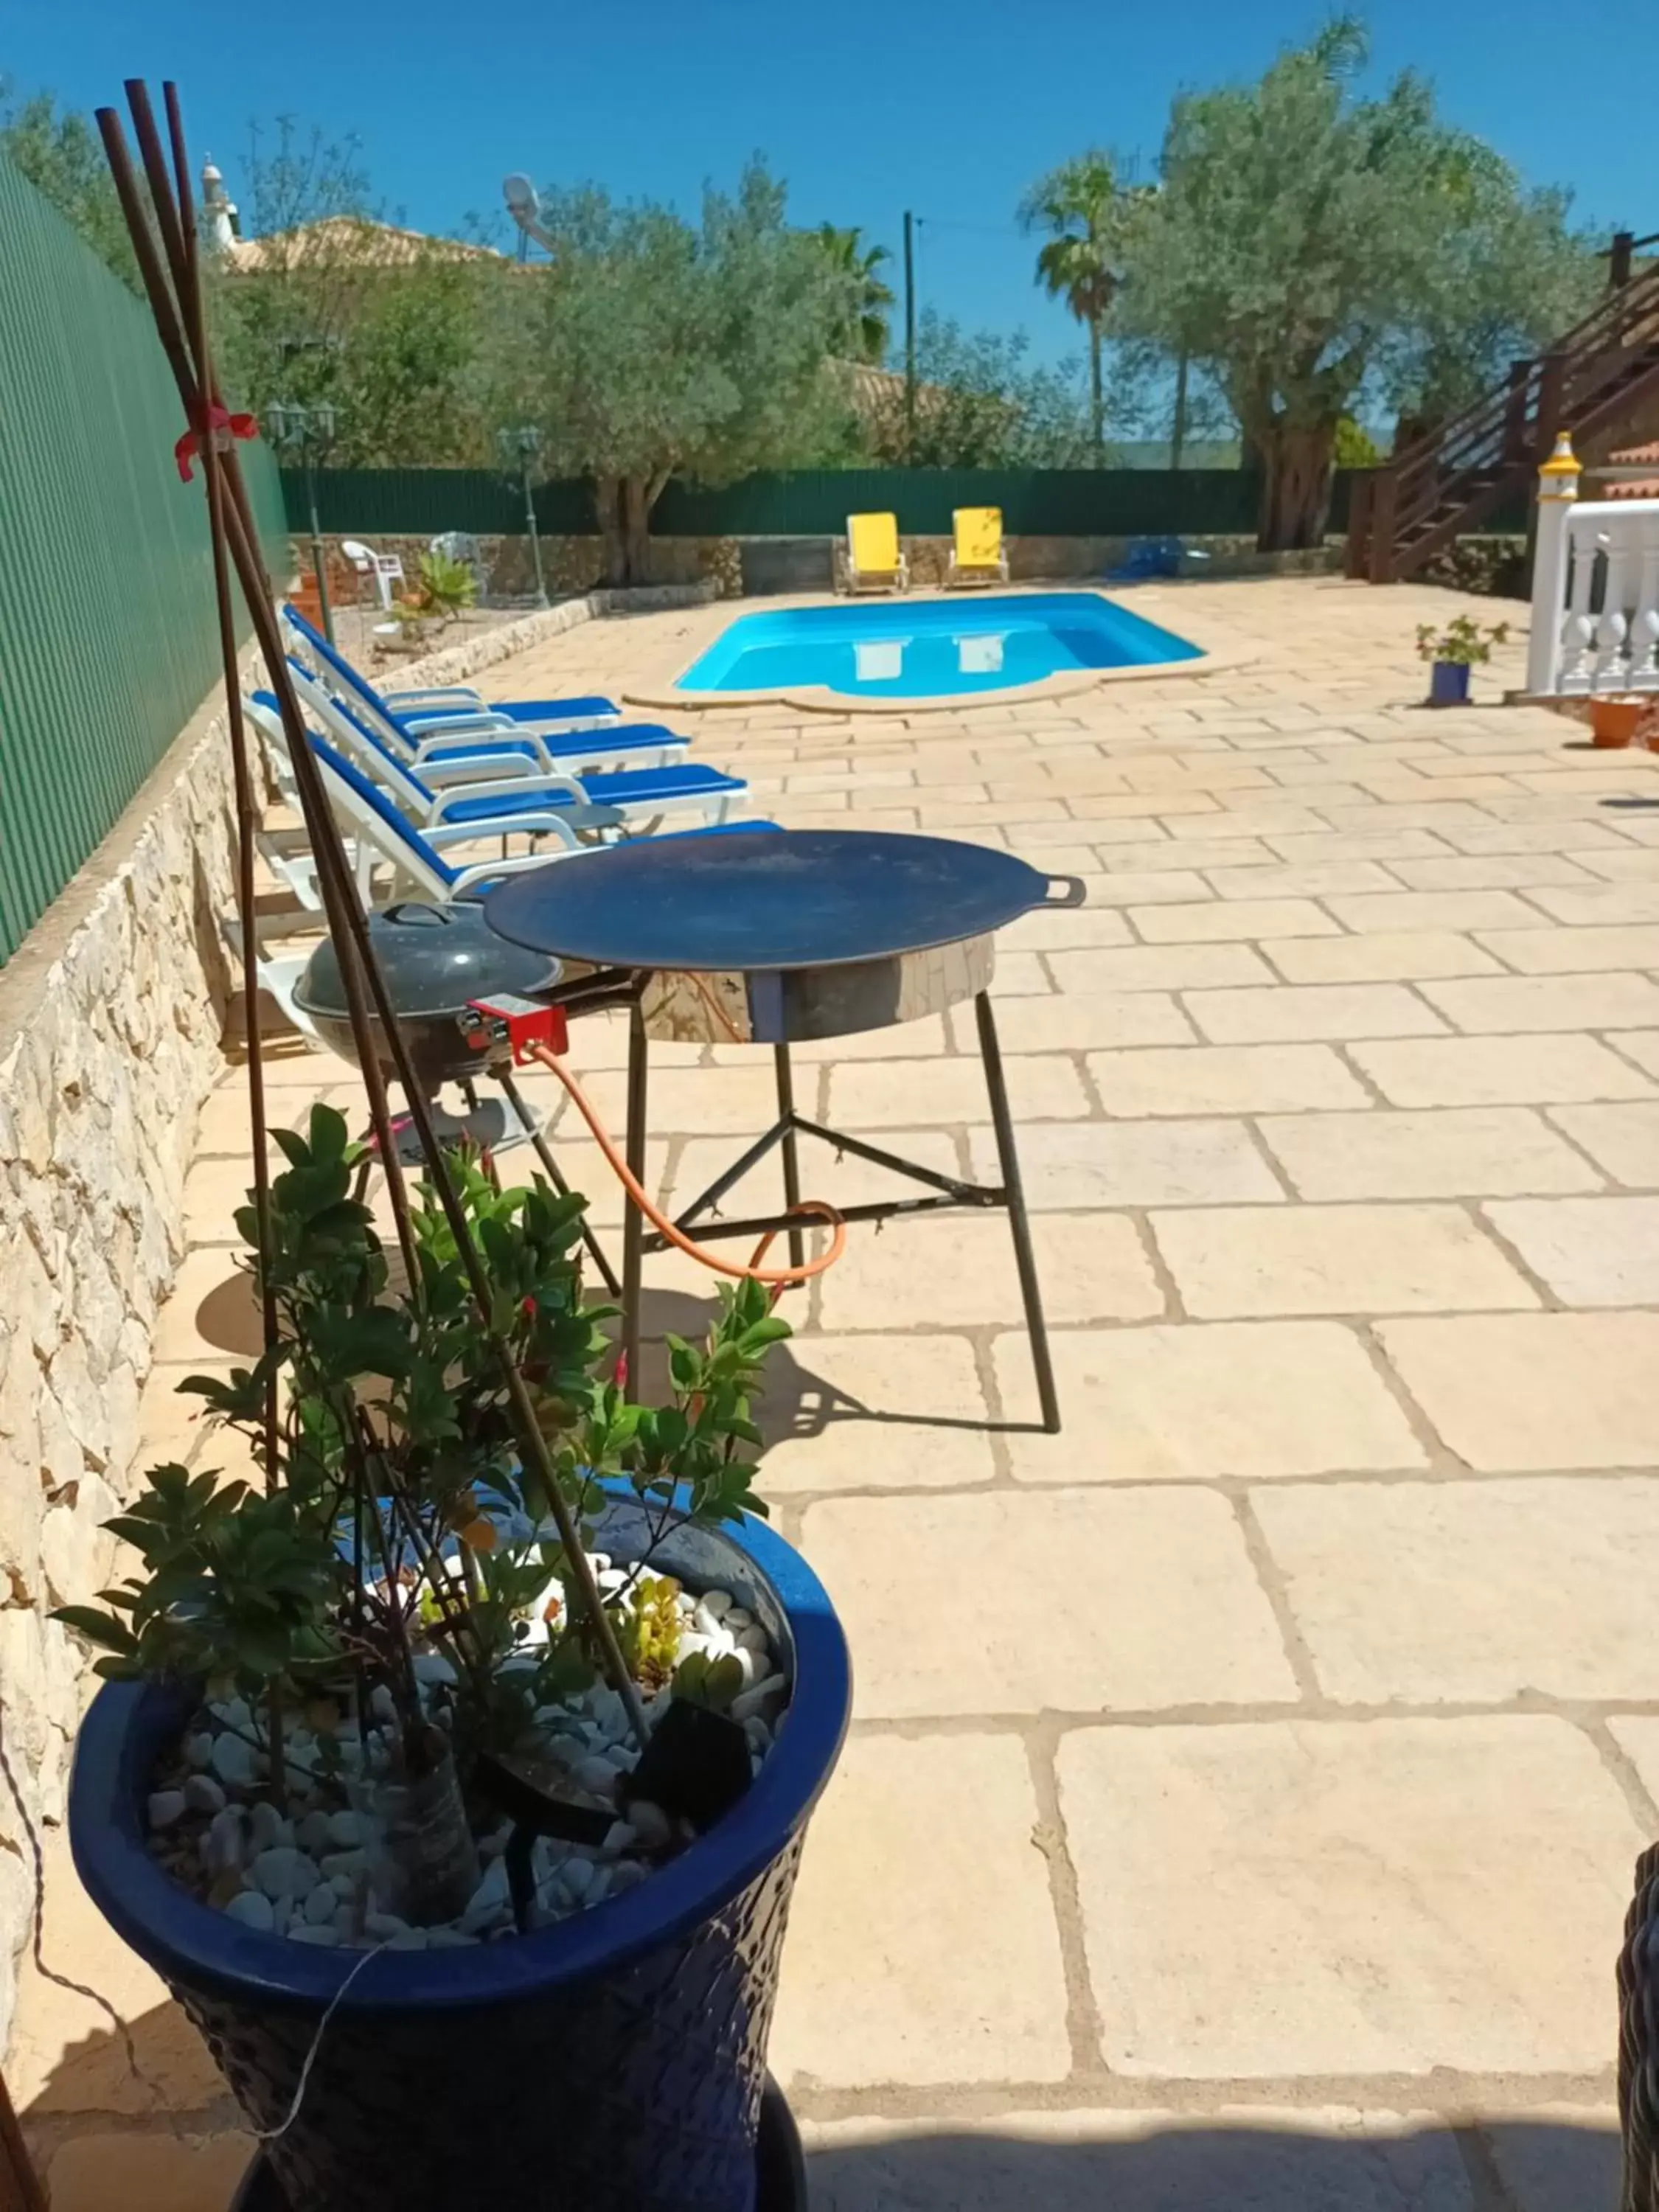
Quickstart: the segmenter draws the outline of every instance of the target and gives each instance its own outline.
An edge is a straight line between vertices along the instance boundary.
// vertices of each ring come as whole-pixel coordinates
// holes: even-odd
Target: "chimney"
[[[228,198],[222,173],[209,155],[201,172],[202,214],[206,241],[211,251],[233,252],[240,239],[236,208]]]

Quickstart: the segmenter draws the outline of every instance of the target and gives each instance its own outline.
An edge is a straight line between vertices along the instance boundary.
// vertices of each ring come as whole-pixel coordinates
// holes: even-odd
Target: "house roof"
[[[505,258],[491,248],[433,236],[411,229],[349,216],[337,216],[287,230],[237,241],[226,255],[224,265],[239,274],[346,260],[368,267],[392,268],[410,266],[428,255],[455,261],[500,261]]]

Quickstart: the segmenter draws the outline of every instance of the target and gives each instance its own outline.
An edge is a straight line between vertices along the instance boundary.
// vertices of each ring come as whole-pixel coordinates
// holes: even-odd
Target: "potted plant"
[[[362,1159],[337,1113],[316,1107],[307,1135],[276,1133],[289,1165],[272,1183],[263,1264],[252,1206],[236,1216],[276,1329],[255,1367],[185,1384],[252,1446],[257,1483],[162,1466],[112,1526],[137,1565],[100,1604],[59,1615],[100,1649],[101,1688],[78,1737],[69,1811],[81,1879],[120,1935],[159,1971],[206,2038],[267,2152],[259,2188],[307,2212],[449,2212],[503,2203],[544,2212],[751,2212],[765,2051],[785,1917],[806,1818],[837,1756],[850,1701],[845,1644],[822,1589],[795,1553],[765,1529],[752,1488],[753,1399],[769,1346],[788,1333],[755,1282],[729,1289],[705,1347],[669,1340],[666,1402],[641,1405],[612,1376],[605,1310],[585,1304],[576,1252],[581,1201],[537,1184],[504,1192],[466,1155],[450,1164],[495,1306],[592,1576],[565,1552],[519,1463],[507,1393],[448,1220],[428,1191],[413,1206],[413,1273],[400,1279],[354,1186]]]
[[[1446,707],[1468,704],[1469,668],[1489,661],[1492,647],[1507,641],[1509,623],[1501,622],[1485,629],[1471,617],[1460,614],[1440,632],[1431,623],[1418,625],[1415,641],[1419,658],[1431,664],[1429,705]]]
[[[1599,696],[1590,699],[1589,712],[1593,744],[1597,749],[1621,749],[1646,739],[1650,743],[1653,729],[1659,725],[1659,700],[1651,694],[1642,696]]]

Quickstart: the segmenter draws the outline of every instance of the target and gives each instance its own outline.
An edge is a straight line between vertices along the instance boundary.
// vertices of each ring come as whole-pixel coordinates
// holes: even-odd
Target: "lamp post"
[[[276,401],[268,405],[264,416],[265,427],[280,452],[298,457],[306,481],[312,553],[325,631],[331,645],[336,641],[317,502],[315,472],[319,460],[325,456],[336,436],[336,411],[331,404],[320,403],[307,405],[289,401]]]
[[[532,424],[503,428],[498,434],[500,447],[508,464],[516,461],[520,473],[525,501],[526,526],[530,542],[538,607],[547,607],[548,601],[534,507],[532,465],[541,444],[541,431]]]

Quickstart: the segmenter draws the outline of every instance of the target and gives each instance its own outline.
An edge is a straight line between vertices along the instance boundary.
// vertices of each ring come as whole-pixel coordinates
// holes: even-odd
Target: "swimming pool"
[[[1073,672],[1183,661],[1202,657],[1200,647],[1091,591],[921,600],[896,599],[778,611],[741,617],[678,680],[683,692],[789,692],[816,686],[850,697],[920,699],[998,691]]]

